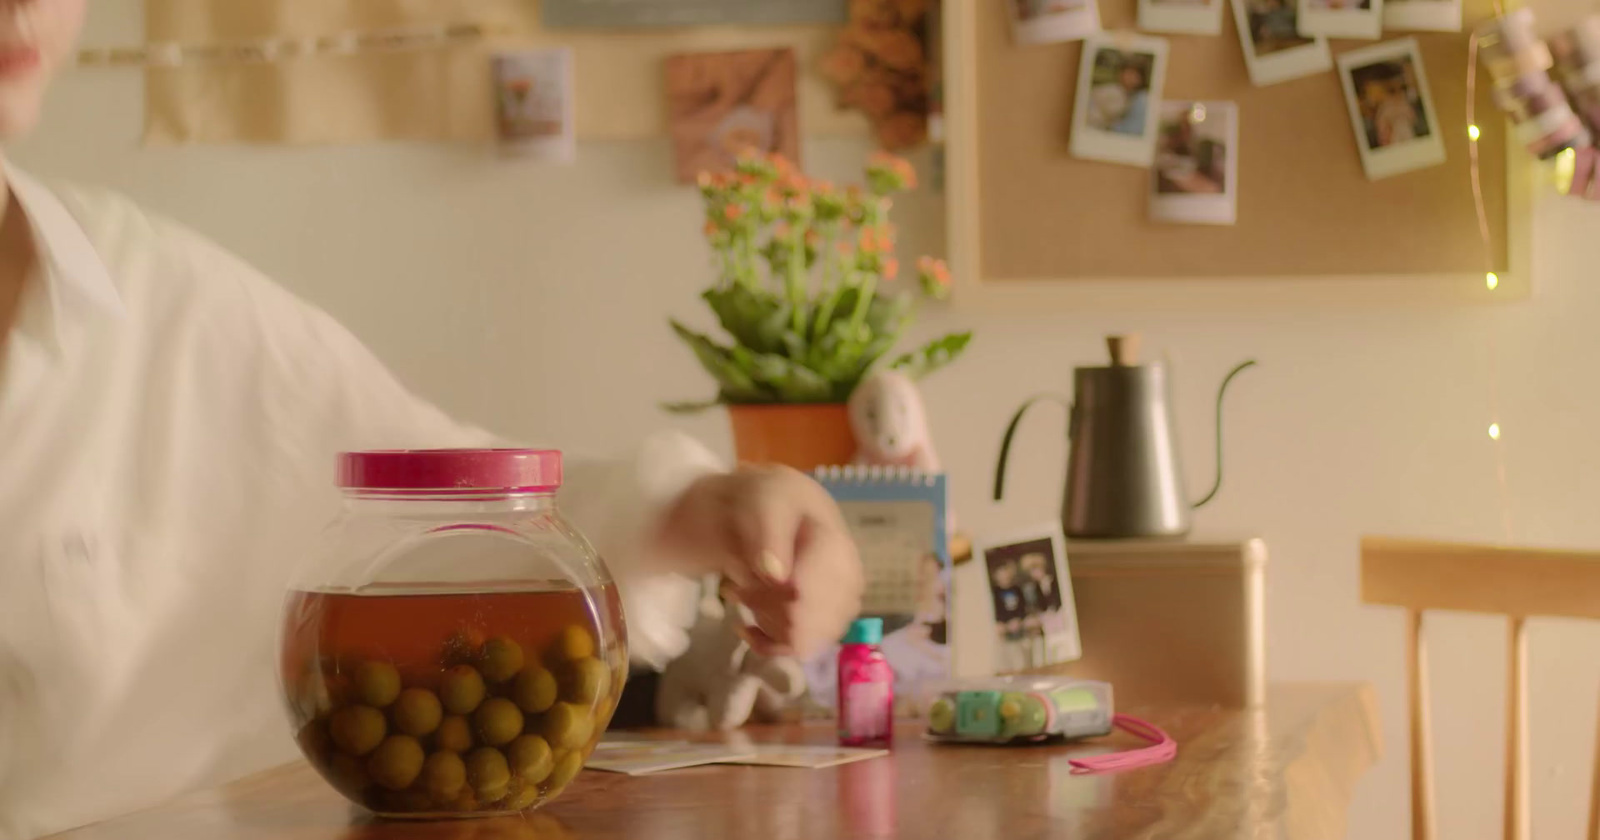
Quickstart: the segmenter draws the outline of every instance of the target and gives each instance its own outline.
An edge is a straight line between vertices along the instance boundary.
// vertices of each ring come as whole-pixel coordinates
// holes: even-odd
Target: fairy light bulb
[[[1567,148],[1556,155],[1554,166],[1555,186],[1560,194],[1567,195],[1571,193],[1575,177],[1576,157],[1576,150],[1572,148]]]
[[[1497,441],[1500,439],[1501,435],[1500,427],[1498,423],[1491,423],[1488,429],[1488,434],[1491,439]]]
[[[1496,290],[1499,284],[1499,278],[1495,272],[1488,272],[1485,276],[1486,288],[1491,291]]]
[[[1477,125],[1470,124],[1467,129],[1468,136],[1471,141],[1475,142],[1479,140],[1482,133]]]

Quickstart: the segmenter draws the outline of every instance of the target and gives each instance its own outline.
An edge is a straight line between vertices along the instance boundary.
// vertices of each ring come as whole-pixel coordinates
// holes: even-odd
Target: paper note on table
[[[616,741],[599,744],[584,766],[590,769],[634,775],[641,775],[662,771],[753,758],[757,753],[752,749],[731,747],[724,744],[693,744],[681,742],[624,742]]]
[[[823,768],[887,755],[889,751],[884,749],[848,748],[839,747],[775,744],[755,745],[756,753],[753,757],[723,760],[718,763],[814,768]]]

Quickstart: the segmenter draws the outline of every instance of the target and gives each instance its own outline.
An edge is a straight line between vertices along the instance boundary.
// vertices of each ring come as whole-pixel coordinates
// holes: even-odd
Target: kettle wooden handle
[[[1128,367],[1137,365],[1140,346],[1140,337],[1137,333],[1125,335],[1112,335],[1107,337],[1106,342],[1113,367]]]

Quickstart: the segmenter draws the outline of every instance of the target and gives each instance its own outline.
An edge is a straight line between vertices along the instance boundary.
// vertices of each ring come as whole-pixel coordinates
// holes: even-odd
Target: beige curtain
[[[493,102],[488,55],[493,42],[418,51],[306,57],[256,64],[208,64],[147,70],[146,142],[154,144],[197,143],[348,143],[378,140],[483,140],[493,136]],[[146,0],[147,40],[212,45],[272,37],[308,38],[352,32],[458,23],[480,23],[508,33],[507,43],[534,29],[536,6],[531,0]]]

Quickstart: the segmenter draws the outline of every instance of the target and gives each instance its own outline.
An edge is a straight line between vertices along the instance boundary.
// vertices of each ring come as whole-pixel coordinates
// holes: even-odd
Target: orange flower
[[[877,244],[877,239],[872,228],[866,228],[861,230],[858,239],[858,247],[864,253],[875,253],[879,250]]]
[[[768,155],[768,160],[776,170],[780,176],[797,176],[797,170],[794,164],[785,156],[778,152],[773,152]]]
[[[697,185],[702,189],[708,189],[714,187],[714,179],[711,173],[707,171],[701,171],[697,176]]]
[[[806,246],[810,248],[816,248],[820,243],[820,235],[815,229],[810,229],[805,233],[804,240]]]
[[[828,180],[819,180],[812,183],[811,187],[814,192],[822,194],[830,194],[835,191],[836,187],[832,181]]]
[[[718,226],[712,221],[708,220],[704,226],[704,235],[708,237],[714,236],[718,231]]]
[[[744,215],[744,208],[736,204],[729,204],[722,207],[723,216],[729,223],[736,222]]]
[[[884,260],[883,265],[883,275],[886,280],[893,280],[897,277],[899,270],[899,261],[895,258],[891,257]]]
[[[773,228],[773,237],[779,239],[788,239],[792,234],[792,227],[786,222],[781,222]]]

